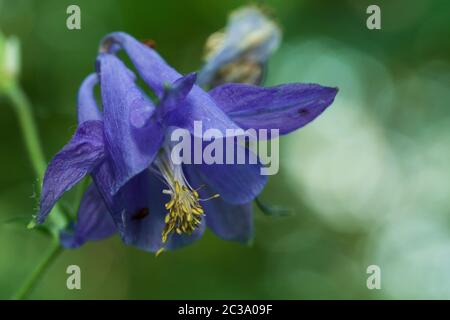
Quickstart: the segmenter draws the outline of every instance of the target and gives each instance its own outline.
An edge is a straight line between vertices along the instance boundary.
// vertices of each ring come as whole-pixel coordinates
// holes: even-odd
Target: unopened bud
[[[281,32],[278,26],[256,7],[245,7],[234,12],[230,16],[225,30],[214,33],[208,39],[205,46],[205,64],[199,74],[198,83],[203,86],[212,87],[229,82],[235,82],[257,84],[261,82],[266,63],[271,54],[278,48],[281,38]]]
[[[15,37],[10,37],[6,38],[3,34],[0,33],[0,88],[5,86],[10,83],[16,80],[20,72],[20,45],[19,40]]]

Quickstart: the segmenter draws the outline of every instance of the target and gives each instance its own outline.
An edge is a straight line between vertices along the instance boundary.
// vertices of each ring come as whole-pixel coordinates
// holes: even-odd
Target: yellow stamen
[[[174,233],[179,234],[191,234],[201,225],[202,219],[205,214],[200,202],[219,197],[216,194],[208,199],[200,199],[198,191],[204,186],[194,189],[190,186],[185,177],[181,166],[174,165],[171,161],[167,151],[163,151],[156,159],[155,164],[169,188],[162,190],[163,194],[170,195],[170,200],[164,205],[168,212],[164,219],[165,225],[161,235],[162,243],[162,248],[158,250],[157,255],[161,254],[170,235]]]
[[[165,206],[169,211],[165,218],[166,225],[162,233],[162,243],[166,242],[170,233],[175,232],[178,234],[186,233],[191,234],[200,225],[202,216],[204,212],[199,202],[200,200],[198,193],[185,185],[180,185],[179,181],[175,181],[172,190],[165,190],[165,193],[171,196],[170,200]]]
[[[162,254],[165,249],[164,248],[160,248],[156,253],[155,256],[158,257]]]

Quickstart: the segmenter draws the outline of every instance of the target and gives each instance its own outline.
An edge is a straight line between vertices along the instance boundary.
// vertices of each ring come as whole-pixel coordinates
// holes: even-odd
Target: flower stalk
[[[48,268],[52,263],[59,255],[63,249],[56,238],[52,242],[50,247],[47,253],[36,268],[33,271],[20,289],[14,294],[13,299],[16,300],[26,299],[30,294],[35,287],[38,282],[42,277]]]
[[[9,84],[4,86],[1,90],[2,94],[8,98],[17,116],[27,152],[33,168],[37,181],[38,191],[40,195],[42,184],[42,180],[46,167],[46,163],[37,131],[37,127],[33,117],[31,105],[27,97],[21,88],[14,82],[10,82]],[[58,231],[65,227],[67,220],[67,218],[57,204],[54,209],[54,213],[50,221],[53,233],[57,236]],[[35,225],[32,221],[29,225],[30,229]]]
[[[5,95],[9,98],[17,114],[21,131],[22,132],[27,151],[32,164],[35,175],[40,180],[45,172],[46,164],[39,139],[37,135],[37,129],[31,113],[31,106],[24,92],[15,84],[10,84],[4,91]],[[39,182],[39,187],[42,185]]]
[[[17,115],[20,127],[28,155],[31,161],[35,175],[38,181],[38,189],[40,194],[42,184],[41,180],[45,171],[46,163],[37,131],[37,127],[32,114],[31,104],[22,89],[15,83],[15,82],[11,82],[6,85],[2,86],[0,93],[8,98]],[[50,230],[53,237],[51,246],[48,252],[32,272],[30,276],[14,295],[12,299],[23,299],[27,298],[45,272],[62,250],[62,248],[59,243],[59,231],[68,223],[66,218],[58,206],[53,209],[54,213],[50,221],[51,226]],[[30,228],[34,226],[34,220],[27,226]]]
[[[18,40],[14,38],[6,39],[0,32],[0,96],[6,97],[9,101],[17,116],[21,133],[23,137],[25,146],[37,181],[37,188],[40,196],[42,185],[42,178],[45,172],[46,166],[46,162],[39,138],[36,124],[33,117],[31,105],[26,95],[18,83],[18,76],[20,68],[20,52]],[[57,257],[62,250],[59,240],[59,233],[67,224],[67,219],[58,205],[53,210],[54,213],[48,225],[48,230],[52,236],[51,245],[48,252],[31,273],[29,277],[13,296],[13,299],[23,299],[27,298],[50,265]],[[28,224],[28,228],[33,228],[35,224],[34,219]]]

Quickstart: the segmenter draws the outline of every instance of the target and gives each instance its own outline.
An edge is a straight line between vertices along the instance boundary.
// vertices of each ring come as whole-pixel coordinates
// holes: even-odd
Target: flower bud
[[[10,37],[6,38],[0,31],[0,89],[12,82],[16,80],[19,74],[20,70],[20,45],[19,40],[15,37]]]
[[[259,84],[262,80],[266,63],[271,54],[278,48],[281,38],[281,32],[278,26],[265,15],[261,10],[253,6],[242,8],[232,13],[229,18],[227,25],[224,31],[219,31],[211,35],[208,39],[205,46],[205,64],[200,72],[198,83],[203,86],[212,87],[229,82],[235,82],[255,84]]]

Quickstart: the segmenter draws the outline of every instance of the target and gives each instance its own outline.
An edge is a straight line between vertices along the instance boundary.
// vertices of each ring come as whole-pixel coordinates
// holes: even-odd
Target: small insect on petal
[[[155,49],[156,47],[156,42],[154,40],[150,39],[145,39],[141,41],[143,44],[150,48]]]

